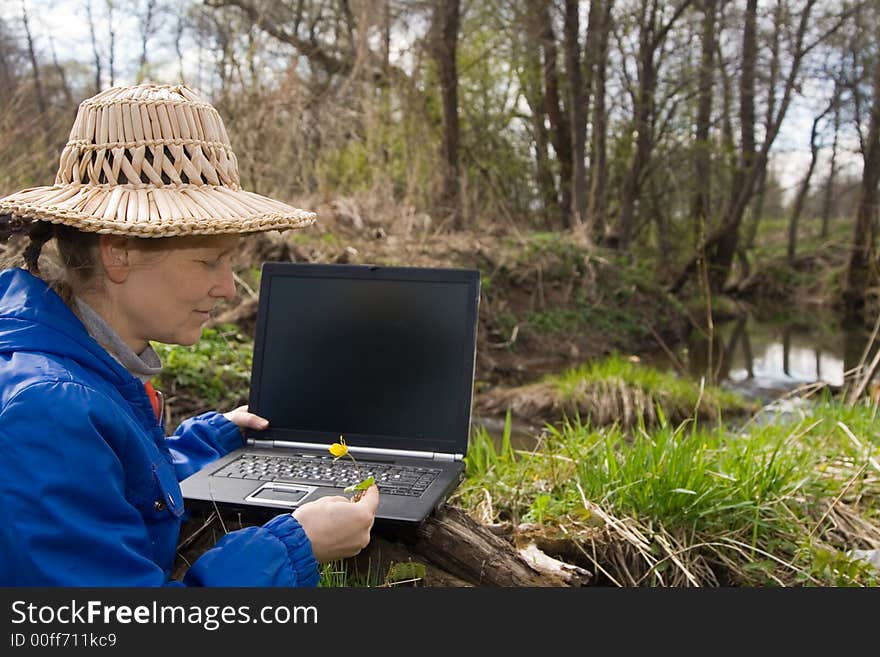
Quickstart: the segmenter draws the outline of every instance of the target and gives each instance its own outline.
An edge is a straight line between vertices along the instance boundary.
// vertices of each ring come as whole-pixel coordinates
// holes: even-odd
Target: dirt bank
[[[241,292],[236,304],[222,308],[213,323],[235,321],[246,333],[252,333],[256,313],[257,269],[263,261],[281,261],[479,268],[482,281],[476,371],[476,393],[498,385],[518,385],[538,380],[544,373],[559,371],[612,352],[635,353],[645,350],[658,351],[663,343],[673,343],[682,337],[689,323],[679,305],[652,282],[651,273],[617,261],[615,255],[573,242],[567,235],[540,233],[514,237],[479,233],[464,233],[410,236],[389,235],[379,228],[373,231],[331,231],[257,235],[246,239],[237,264]]]

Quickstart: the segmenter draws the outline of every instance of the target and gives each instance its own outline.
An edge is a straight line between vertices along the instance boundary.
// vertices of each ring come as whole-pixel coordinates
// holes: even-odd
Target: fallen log
[[[532,567],[546,575],[557,577],[570,586],[586,586],[592,578],[592,573],[579,566],[570,564],[550,556],[541,550],[534,542],[531,542],[519,550],[520,556]]]
[[[447,505],[439,509],[417,528],[409,529],[379,524],[374,527],[370,545],[357,556],[346,561],[346,566],[355,578],[369,576],[372,585],[403,585],[445,587],[478,586],[507,587],[558,587],[583,584],[590,575],[581,569],[548,568],[549,560],[536,558],[535,552],[526,553],[531,558],[527,560],[516,546],[475,521],[460,509]],[[260,520],[246,518],[241,513],[215,510],[193,513],[182,529],[173,578],[180,579],[190,565],[227,532],[247,526],[261,524]]]
[[[385,532],[379,527],[370,546],[355,561],[376,563],[382,568],[388,559],[382,559],[382,552],[388,550],[388,544],[396,545],[398,553],[401,549],[410,561],[425,562],[452,577],[473,586],[513,587],[522,586],[534,587],[565,586],[565,581],[556,575],[543,572],[529,564],[511,543],[497,536],[459,509],[445,504],[415,530],[399,532]]]

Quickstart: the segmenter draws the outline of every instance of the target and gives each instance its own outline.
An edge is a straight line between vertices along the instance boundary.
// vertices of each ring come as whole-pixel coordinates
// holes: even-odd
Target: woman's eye
[[[230,258],[230,254],[221,254],[216,256],[209,256],[204,258],[200,258],[196,259],[197,262],[209,268],[215,268],[219,266]]]

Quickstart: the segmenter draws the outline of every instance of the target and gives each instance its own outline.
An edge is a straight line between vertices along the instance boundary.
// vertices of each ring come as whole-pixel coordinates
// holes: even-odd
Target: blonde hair
[[[22,252],[20,261],[28,271],[44,280],[69,306],[74,296],[74,278],[79,282],[92,282],[95,272],[99,234],[90,232],[85,232],[69,226],[33,220],[27,232],[28,241]],[[48,243],[51,248],[43,250]]]

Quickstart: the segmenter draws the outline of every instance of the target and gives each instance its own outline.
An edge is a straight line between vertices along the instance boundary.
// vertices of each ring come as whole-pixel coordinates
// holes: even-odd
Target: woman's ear
[[[121,283],[126,280],[130,271],[130,243],[127,237],[116,235],[101,235],[99,239],[99,250],[101,262],[110,280],[114,283]]]

